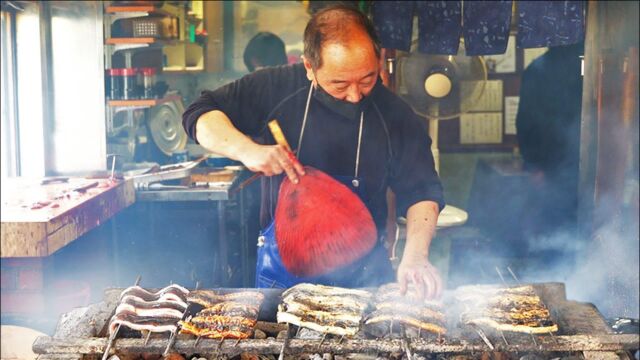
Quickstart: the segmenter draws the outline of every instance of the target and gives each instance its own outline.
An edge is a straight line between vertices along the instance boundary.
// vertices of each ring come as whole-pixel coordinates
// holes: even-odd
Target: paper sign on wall
[[[491,80],[490,81],[486,81],[483,94],[469,111],[495,111],[502,112],[503,90],[503,80]],[[466,93],[470,90],[467,88],[476,86],[479,82],[471,81],[466,82],[461,82],[461,92]]]
[[[495,113],[469,113],[461,115],[460,120],[460,144],[493,144],[502,143],[502,114],[499,112]]]
[[[519,96],[506,96],[505,99],[505,111],[504,109],[505,117],[505,134],[510,135],[514,135],[517,133],[516,126],[516,118],[518,109],[519,101]]]
[[[483,57],[487,66],[489,72],[494,73],[512,73],[516,71],[516,40],[514,36],[510,36],[508,42],[506,49],[504,54],[494,55],[487,55]]]

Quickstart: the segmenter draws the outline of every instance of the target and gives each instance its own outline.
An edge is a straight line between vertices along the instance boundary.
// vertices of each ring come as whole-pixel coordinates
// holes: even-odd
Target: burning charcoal
[[[175,353],[172,353],[163,358],[165,360],[185,360],[185,358],[179,354]]]

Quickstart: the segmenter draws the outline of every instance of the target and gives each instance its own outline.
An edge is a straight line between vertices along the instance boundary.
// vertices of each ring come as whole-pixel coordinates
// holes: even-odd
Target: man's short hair
[[[245,64],[249,71],[253,72],[256,66],[274,66],[286,64],[288,63],[284,42],[275,34],[268,32],[258,32],[248,43],[244,51],[243,58]]]
[[[328,42],[336,42],[346,41],[349,35],[349,29],[353,26],[362,30],[368,35],[372,42],[376,56],[380,57],[380,44],[373,25],[369,18],[364,14],[351,6],[341,5],[335,5],[326,7],[313,14],[304,31],[304,56],[311,64],[314,69],[322,67],[321,48]]]

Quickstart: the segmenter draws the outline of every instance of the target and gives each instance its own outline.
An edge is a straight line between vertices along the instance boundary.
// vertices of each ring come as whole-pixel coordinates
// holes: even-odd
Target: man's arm
[[[261,145],[256,143],[236,128],[226,114],[218,110],[214,110],[203,114],[198,119],[196,125],[196,134],[198,142],[207,149],[213,152],[235,160],[241,161],[250,171],[261,172],[268,176],[280,174],[284,171],[292,182],[298,183],[298,175],[304,175],[304,170],[301,164],[292,157],[285,148],[279,145]]]
[[[407,237],[402,259],[397,272],[397,278],[400,285],[401,293],[405,293],[409,283],[414,283],[419,292],[427,298],[440,297],[442,289],[442,284],[440,276],[437,270],[428,260],[429,250],[432,238],[435,236],[437,220],[439,213],[438,203],[431,201],[421,201],[408,208],[407,215]]]

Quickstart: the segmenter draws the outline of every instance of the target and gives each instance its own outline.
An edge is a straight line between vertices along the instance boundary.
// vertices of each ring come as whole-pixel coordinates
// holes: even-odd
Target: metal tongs
[[[207,158],[207,156],[203,156],[195,160],[176,164],[164,165],[158,168],[157,171],[150,171],[154,168],[143,170],[142,172],[138,171],[131,171],[126,174],[126,178],[130,178],[133,179],[135,188],[139,190],[145,190],[150,188],[152,184],[168,180],[174,180],[189,177],[192,169],[196,167]]]

